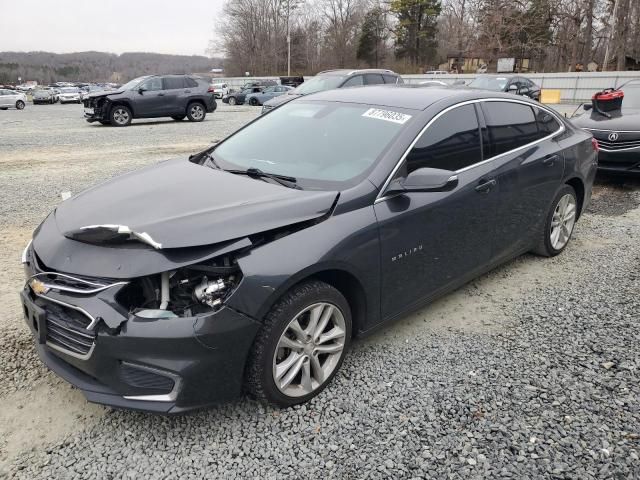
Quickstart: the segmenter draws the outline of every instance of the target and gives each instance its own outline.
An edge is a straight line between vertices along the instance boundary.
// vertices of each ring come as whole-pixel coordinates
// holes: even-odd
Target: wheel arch
[[[578,177],[573,177],[564,182],[575,190],[578,204],[578,209],[576,219],[580,218],[585,201],[585,189],[584,182]]]
[[[136,118],[136,113],[134,108],[132,104],[129,100],[123,99],[106,99],[105,104],[108,108],[109,116],[112,109],[117,106],[124,106],[128,108],[131,112],[132,118]]]
[[[352,337],[357,337],[359,331],[366,330],[367,318],[374,313],[375,307],[371,305],[362,282],[354,272],[342,265],[318,265],[311,269],[306,269],[291,277],[271,294],[268,299],[259,310],[259,317],[263,318],[286,293],[297,285],[313,280],[322,281],[337,289],[345,298],[351,309],[352,323]]]

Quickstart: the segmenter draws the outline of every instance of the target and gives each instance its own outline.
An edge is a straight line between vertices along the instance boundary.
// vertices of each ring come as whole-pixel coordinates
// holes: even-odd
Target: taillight
[[[593,138],[591,140],[594,151],[599,152],[599,145],[597,139]]]
[[[214,87],[209,87],[207,91],[209,93],[214,93],[215,91]]]

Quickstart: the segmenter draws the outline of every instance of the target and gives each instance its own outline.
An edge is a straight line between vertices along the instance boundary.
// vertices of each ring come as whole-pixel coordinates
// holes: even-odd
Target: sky
[[[59,53],[86,51],[99,51],[117,53],[136,51],[192,55],[205,55],[209,42],[212,38],[215,19],[221,10],[224,0],[182,0],[176,1],[154,0],[31,0],[26,3],[27,8],[12,0],[0,0],[0,51],[49,51]]]

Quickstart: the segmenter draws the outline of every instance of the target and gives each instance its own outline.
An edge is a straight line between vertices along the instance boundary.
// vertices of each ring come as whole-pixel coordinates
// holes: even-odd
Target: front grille
[[[121,377],[124,382],[132,386],[149,390],[151,390],[145,394],[166,394],[172,391],[175,383],[173,379],[166,376],[138,368],[124,362],[121,367]]]
[[[618,151],[627,149],[640,148],[640,132],[618,132],[608,131],[592,130],[591,132],[597,140],[599,145],[604,149],[612,151]],[[612,134],[617,134],[618,138],[615,140],[610,140],[609,137]]]
[[[47,343],[51,346],[53,346],[76,355],[85,356],[89,354],[95,342],[96,334],[92,331],[85,329],[92,321],[81,313],[70,308],[46,301],[45,309],[46,313]]]

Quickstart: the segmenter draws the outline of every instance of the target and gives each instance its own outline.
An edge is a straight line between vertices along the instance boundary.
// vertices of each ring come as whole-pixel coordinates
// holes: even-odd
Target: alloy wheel
[[[121,108],[116,108],[116,109],[113,113],[113,120],[120,125],[124,125],[128,122],[129,118],[129,114],[125,109]]]
[[[272,373],[275,384],[282,393],[290,397],[298,397],[307,395],[320,388],[331,375],[339,363],[342,356],[345,344],[345,334],[346,330],[344,316],[338,307],[330,303],[322,302],[310,305],[295,316],[284,330],[278,342],[274,355]]]
[[[195,104],[190,108],[190,113],[192,118],[197,121],[202,119],[204,115],[204,111],[203,107],[199,104]]]
[[[568,193],[561,197],[554,211],[551,223],[550,241],[552,246],[555,250],[561,250],[568,242],[575,224],[576,214],[576,201],[573,195]]]
[[[19,100],[16,104],[16,108],[19,110],[20,110],[24,109],[25,105],[25,103],[24,102]]]

